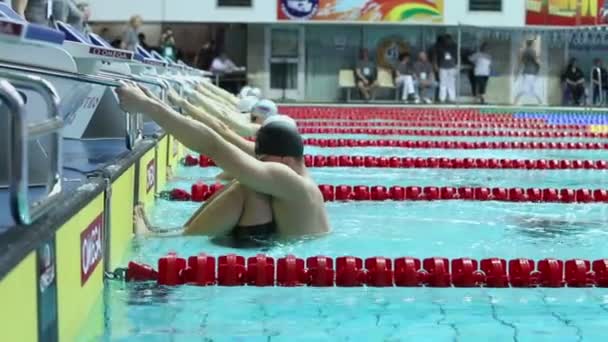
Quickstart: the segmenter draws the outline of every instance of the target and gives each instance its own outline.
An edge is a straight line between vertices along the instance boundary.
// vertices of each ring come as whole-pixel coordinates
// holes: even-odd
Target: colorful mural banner
[[[381,22],[443,23],[444,0],[278,0],[278,20],[317,21],[351,22],[356,21]]]
[[[533,25],[558,26],[590,26],[607,24],[606,17],[607,8],[605,7],[608,3],[604,0],[526,0],[526,25]]]

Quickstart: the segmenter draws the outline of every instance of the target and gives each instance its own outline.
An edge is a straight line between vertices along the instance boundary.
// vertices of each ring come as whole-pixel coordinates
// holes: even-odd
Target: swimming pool
[[[451,341],[455,340],[484,341],[491,339],[521,341],[603,341],[608,318],[608,288],[531,289],[362,287],[358,288],[289,288],[158,286],[154,284],[107,281],[102,305],[105,318],[104,336],[91,336],[84,327],[82,340],[98,338],[121,341],[186,341],[197,340],[220,341],[315,341],[319,340],[354,341]],[[420,258],[439,256],[450,258],[467,257],[478,259],[497,257],[508,259],[523,257],[537,260],[552,257],[564,260],[572,258],[598,259],[608,254],[607,204],[597,203],[579,204],[452,201],[370,202],[327,202],[333,233],[322,238],[280,244],[263,250],[255,249],[236,250],[211,244],[206,237],[175,238],[141,237],[133,239],[130,259],[155,265],[158,258],[173,250],[185,258],[203,252],[216,256],[233,253],[249,257],[262,252],[276,259],[291,254],[304,258],[316,255],[337,256],[352,255],[364,258],[378,256],[393,258],[408,256]],[[368,168],[314,168],[310,170],[319,184],[381,185],[591,188],[606,188],[605,170],[416,169]],[[361,155],[414,157],[606,160],[608,151],[568,150],[499,150],[415,149],[382,147],[326,148],[307,146],[305,152],[314,155]],[[200,204],[159,200],[150,213],[151,221],[158,226],[168,228],[182,225]],[[218,168],[180,167],[167,188],[188,188],[194,182],[201,180],[211,184]],[[336,139],[354,137],[333,134],[313,136]],[[356,137],[364,139],[379,139],[372,136]],[[471,141],[489,140],[466,137]],[[511,138],[494,138],[503,142]],[[437,137],[423,137],[431,141]]]

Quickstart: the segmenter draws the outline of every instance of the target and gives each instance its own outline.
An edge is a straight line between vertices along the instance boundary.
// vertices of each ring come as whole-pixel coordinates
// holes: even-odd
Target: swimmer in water
[[[303,159],[303,141],[296,127],[288,121],[276,120],[262,126],[257,133],[253,151],[244,152],[252,146],[244,143],[252,143],[238,137],[242,146],[237,146],[206,124],[204,116],[197,121],[177,113],[169,106],[161,102],[149,91],[126,82],[117,91],[122,109],[128,112],[145,113],[186,146],[213,159],[218,166],[234,177],[235,181],[213,196],[193,217],[187,224],[182,234],[232,237],[236,239],[245,238],[249,235],[275,235],[280,238],[296,237],[329,233],[329,222],[322,195],[306,168]],[[144,210],[140,206],[136,211],[136,228],[144,230],[151,227],[146,223]],[[233,137],[238,136],[228,129],[224,133]]]
[[[517,216],[512,219],[521,232],[532,237],[541,238],[553,238],[559,236],[574,235],[585,231],[591,228],[600,228],[605,226],[605,222],[595,221],[580,221],[564,219],[533,216]]]

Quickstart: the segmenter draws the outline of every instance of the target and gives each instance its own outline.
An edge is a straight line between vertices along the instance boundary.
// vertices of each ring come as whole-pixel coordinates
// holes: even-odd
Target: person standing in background
[[[526,46],[520,54],[520,66],[522,74],[522,83],[520,91],[517,94],[515,98],[515,104],[519,104],[520,98],[525,95],[535,97],[539,105],[542,104],[543,101],[537,92],[536,87],[537,80],[540,69],[540,62],[539,57],[534,48],[534,40],[526,40]]]
[[[130,18],[128,26],[123,35],[123,37],[120,48],[132,51],[136,51],[136,48],[139,42],[138,34],[140,29],[142,25],[142,19],[140,15],[135,15]]]
[[[174,36],[171,28],[167,28],[161,36],[160,49],[162,56],[172,61],[177,61],[177,50]]]
[[[605,104],[607,100],[606,98],[608,91],[608,75],[607,70],[603,67],[601,58],[596,58],[594,61],[594,66],[592,70],[592,77],[593,105],[600,106]]]
[[[439,70],[439,80],[440,84],[439,97],[440,102],[443,103],[447,100],[451,103],[455,103],[456,99],[457,57],[457,48],[453,41],[452,37],[448,34],[446,34],[443,39],[443,43],[438,47],[435,64]]]
[[[49,0],[12,0],[11,4],[14,11],[31,23],[47,26],[50,26],[51,23],[50,18],[52,11],[49,7]]]
[[[211,40],[205,43],[198,52],[195,58],[194,64],[198,69],[203,70],[209,71],[213,60],[213,56],[215,55],[215,41]]]
[[[91,28],[89,24],[91,13],[90,5],[85,2],[81,2],[77,4],[78,11],[79,9],[82,14],[82,16],[80,21],[71,25],[75,27],[87,37],[88,37],[88,34],[92,32]],[[69,17],[67,21],[70,21]]]
[[[487,44],[484,42],[481,46],[479,51],[471,55],[468,59],[474,64],[474,74],[475,80],[474,84],[476,88],[474,92],[478,98],[481,104],[485,104],[485,96],[487,85],[487,83],[491,73],[491,62],[492,64],[491,56],[487,52]]]

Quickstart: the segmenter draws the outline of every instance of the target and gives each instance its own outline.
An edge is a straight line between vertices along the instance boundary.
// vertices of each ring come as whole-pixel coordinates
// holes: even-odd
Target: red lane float
[[[608,149],[608,143],[590,142],[548,142],[526,141],[504,141],[500,142],[494,141],[490,142],[482,141],[471,142],[465,141],[404,140],[384,140],[338,139],[326,139],[308,138],[304,140],[305,145],[327,148],[344,147],[395,147],[417,149],[510,149],[575,150],[601,150]]]
[[[534,131],[530,130],[516,131],[494,130],[432,130],[410,129],[365,128],[326,128],[304,127],[299,129],[300,133],[305,134],[355,134],[378,135],[394,135],[417,136],[465,137],[517,137],[540,138],[599,138],[604,139],[608,138],[608,133],[600,133],[577,131]]]
[[[522,188],[460,187],[442,187],[428,186],[424,187],[414,186],[393,186],[389,187],[377,185],[376,186],[358,185],[354,186],[321,184],[319,190],[326,202],[337,201],[384,201],[388,200],[399,201],[427,201],[450,200],[522,202],[549,203],[553,202],[566,203],[608,203],[608,189],[588,189]],[[208,192],[203,195],[208,198],[221,188],[221,186],[213,185],[208,187]],[[185,193],[191,197],[184,189],[173,189],[168,193]],[[167,200],[182,200],[181,198],[173,199],[167,196]],[[196,183],[199,187],[204,185],[201,183]]]
[[[305,259],[290,255],[277,259],[261,254],[247,258],[233,254],[225,255],[215,258],[204,253],[188,258],[188,263],[173,252],[158,259],[158,273],[148,265],[132,262],[128,264],[126,281],[155,281],[160,285],[173,286],[185,284],[196,286],[208,286],[216,284],[222,286],[275,286],[354,287],[358,286],[387,287],[491,287],[495,288],[514,287],[608,287],[608,259],[589,260],[579,259],[561,260],[553,258],[548,258],[537,261],[523,258],[508,260],[497,258],[488,258],[480,260],[464,257],[450,260],[443,257],[430,257],[422,260],[414,257],[401,257],[394,259],[383,257],[372,257],[365,259],[353,256],[342,256],[335,259],[327,256],[318,255]]]
[[[387,168],[431,168],[454,169],[509,169],[550,170],[589,169],[603,170],[608,169],[608,162],[604,160],[533,160],[527,159],[523,160],[470,158],[463,158],[419,157],[415,158],[409,157],[392,157],[358,156],[340,155],[342,156],[305,155],[304,159],[306,167],[361,167],[370,168],[374,167]],[[193,165],[206,165],[205,167],[215,165],[207,156],[199,155],[199,160],[202,160]],[[192,156],[186,156],[190,158],[195,158]]]
[[[402,128],[417,127],[451,128],[478,129],[523,129],[536,131],[539,130],[546,130],[585,131],[589,130],[587,125],[557,125],[542,123],[529,123],[525,122],[511,123],[496,123],[474,122],[456,122],[434,121],[379,121],[375,122],[371,121],[300,121],[297,122],[298,127],[308,128],[309,127],[349,127],[353,128],[372,127],[398,127]]]

